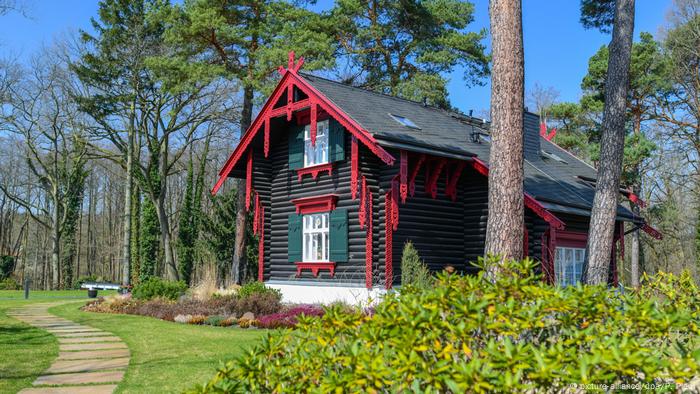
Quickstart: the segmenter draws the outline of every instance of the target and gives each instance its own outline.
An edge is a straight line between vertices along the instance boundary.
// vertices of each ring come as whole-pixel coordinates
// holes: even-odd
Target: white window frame
[[[323,212],[321,213],[306,214],[302,216],[302,254],[303,262],[329,262],[329,256],[330,248],[329,246],[330,212]],[[320,220],[320,225],[315,225],[316,218]]]
[[[556,247],[555,260],[554,264],[556,283],[561,286],[576,285],[580,280],[585,260],[585,248],[569,247]]]
[[[317,121],[317,127],[316,140],[313,146],[311,142],[310,124],[305,126],[304,131],[304,167],[308,167],[325,164],[329,163],[329,120]]]

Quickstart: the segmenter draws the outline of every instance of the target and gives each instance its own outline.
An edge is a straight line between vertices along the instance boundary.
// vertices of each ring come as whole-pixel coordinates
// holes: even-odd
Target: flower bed
[[[146,316],[184,324],[207,325],[225,327],[237,326],[243,328],[263,328],[267,329],[284,328],[292,328],[296,326],[301,315],[308,316],[323,316],[325,310],[319,305],[297,305],[283,306],[277,293],[266,291],[254,291],[240,295],[229,295],[221,297],[214,297],[208,300],[184,299],[176,301],[160,298],[147,300],[137,299],[127,295],[117,295],[106,297],[102,297],[85,305],[82,310],[93,312],[128,314]]]

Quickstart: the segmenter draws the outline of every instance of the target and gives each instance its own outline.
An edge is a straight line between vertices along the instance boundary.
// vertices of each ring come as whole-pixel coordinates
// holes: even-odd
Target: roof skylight
[[[545,151],[546,150],[541,150],[541,153],[543,157],[557,161],[563,163],[568,164],[566,160],[565,160],[559,156],[553,153]]]
[[[391,114],[392,113],[388,114],[395,120],[403,125],[407,127],[416,129],[420,129],[413,121],[406,117],[404,117],[399,115]]]

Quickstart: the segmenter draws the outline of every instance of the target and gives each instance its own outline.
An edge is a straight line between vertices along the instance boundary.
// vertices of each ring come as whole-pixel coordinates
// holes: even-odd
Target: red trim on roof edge
[[[533,197],[526,193],[524,193],[524,205],[531,210],[557,230],[563,230],[566,224],[545,208]],[[478,172],[485,176],[489,175],[489,169],[488,165],[476,157],[475,156],[471,162],[473,168]]]
[[[643,224],[641,228],[643,231],[651,236],[656,239],[659,240],[663,239],[663,234],[659,231],[648,224],[646,223],[644,224]]]
[[[270,118],[274,105],[285,91],[292,92],[295,86],[309,96],[308,104],[313,105],[318,105],[356,137],[384,162],[389,165],[394,165],[395,158],[379,145],[372,135],[347,114],[338,107],[316,89],[307,81],[296,73],[303,63],[303,57],[294,65],[294,53],[289,52],[289,65],[287,70],[279,70],[282,74],[282,78],[266,102],[258,115],[243,135],[240,142],[229,157],[219,173],[220,177],[210,192],[216,194],[228,176],[261,127],[266,119]],[[284,109],[288,121],[291,120],[291,115],[296,103],[290,102],[294,98],[288,93],[288,103]]]

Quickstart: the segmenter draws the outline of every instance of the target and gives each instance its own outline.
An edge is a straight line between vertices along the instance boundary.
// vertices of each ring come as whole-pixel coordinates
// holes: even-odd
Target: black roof
[[[461,159],[476,157],[488,164],[490,144],[488,137],[489,123],[484,120],[426,105],[422,103],[373,92],[308,74],[301,73],[311,85],[373,135],[380,145],[439,156]],[[596,170],[587,163],[539,135],[539,116],[525,111],[524,166],[524,190],[550,211],[578,215],[589,216],[595,191],[590,182],[582,179],[596,179]],[[618,219],[639,222],[644,221],[622,206],[618,206]],[[409,118],[418,128],[410,127],[399,122],[394,116]]]

